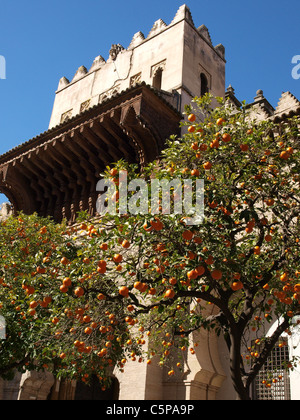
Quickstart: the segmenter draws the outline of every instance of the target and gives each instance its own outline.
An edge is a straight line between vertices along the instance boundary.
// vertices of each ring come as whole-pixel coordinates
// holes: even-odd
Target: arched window
[[[200,96],[202,96],[209,92],[208,84],[208,81],[206,75],[203,73],[201,73],[200,78]]]
[[[158,68],[154,75],[153,80],[153,87],[158,90],[160,90],[162,85],[162,75],[163,71],[162,68]]]

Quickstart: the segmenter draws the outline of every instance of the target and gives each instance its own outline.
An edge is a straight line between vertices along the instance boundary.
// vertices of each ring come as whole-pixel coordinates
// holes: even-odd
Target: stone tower
[[[194,96],[200,96],[209,90],[214,96],[225,96],[225,50],[222,44],[213,46],[209,32],[205,25],[196,28],[189,8],[184,4],[179,9],[171,23],[167,25],[162,19],[156,21],[147,37],[141,32],[136,33],[127,49],[118,44],[112,45],[107,62],[101,55],[96,57],[89,70],[83,66],[79,67],[71,81],[64,77],[60,79],[56,94],[49,129],[98,104],[108,101],[112,97],[139,83],[143,82],[161,92],[164,98],[179,111],[183,111],[184,105],[189,103]]]

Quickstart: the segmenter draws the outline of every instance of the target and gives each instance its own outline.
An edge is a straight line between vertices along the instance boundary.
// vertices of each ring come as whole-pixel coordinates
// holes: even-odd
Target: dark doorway
[[[112,378],[111,386],[103,392],[102,387],[96,375],[92,376],[91,385],[87,385],[79,381],[76,386],[75,396],[74,400],[98,400],[107,401],[118,400],[119,394],[119,383],[116,378]]]

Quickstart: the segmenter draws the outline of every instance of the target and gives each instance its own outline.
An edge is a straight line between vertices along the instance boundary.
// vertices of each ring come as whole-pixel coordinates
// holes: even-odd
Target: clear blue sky
[[[254,0],[247,2],[239,0],[185,0],[153,0],[149,1],[125,0],[108,1],[104,0],[52,0],[48,1],[34,0],[0,0],[0,56],[4,56],[6,61],[6,80],[0,80],[0,154],[1,154],[47,130],[55,94],[59,79],[64,76],[71,80],[79,66],[83,65],[89,68],[96,56],[101,55],[107,60],[111,44],[120,43],[127,49],[134,34],[140,30],[147,36],[155,21],[160,18],[170,24],[179,7],[185,3],[189,6],[196,27],[205,24],[208,28],[214,45],[221,43],[226,47],[226,86],[232,84],[239,99],[251,102],[258,89],[263,89],[265,95],[272,105],[276,106],[283,91],[290,90],[300,101],[300,79],[294,80],[290,74],[294,65],[291,62],[293,56],[300,55],[300,0],[290,0],[286,2],[276,0]],[[0,194],[0,203],[4,200]]]

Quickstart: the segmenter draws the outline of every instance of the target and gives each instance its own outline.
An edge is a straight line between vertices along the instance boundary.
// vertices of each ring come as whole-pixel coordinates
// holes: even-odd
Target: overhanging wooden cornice
[[[0,190],[8,196],[17,211],[22,210],[27,213],[35,211],[44,215],[50,215],[60,220],[62,210],[70,217],[70,208],[77,210],[91,208],[96,199],[96,185],[100,174],[106,166],[122,158],[130,162],[135,162],[142,166],[158,157],[165,144],[165,140],[172,134],[179,134],[179,121],[183,117],[151,88],[142,83],[76,116],[62,124],[47,131],[0,156]]]

